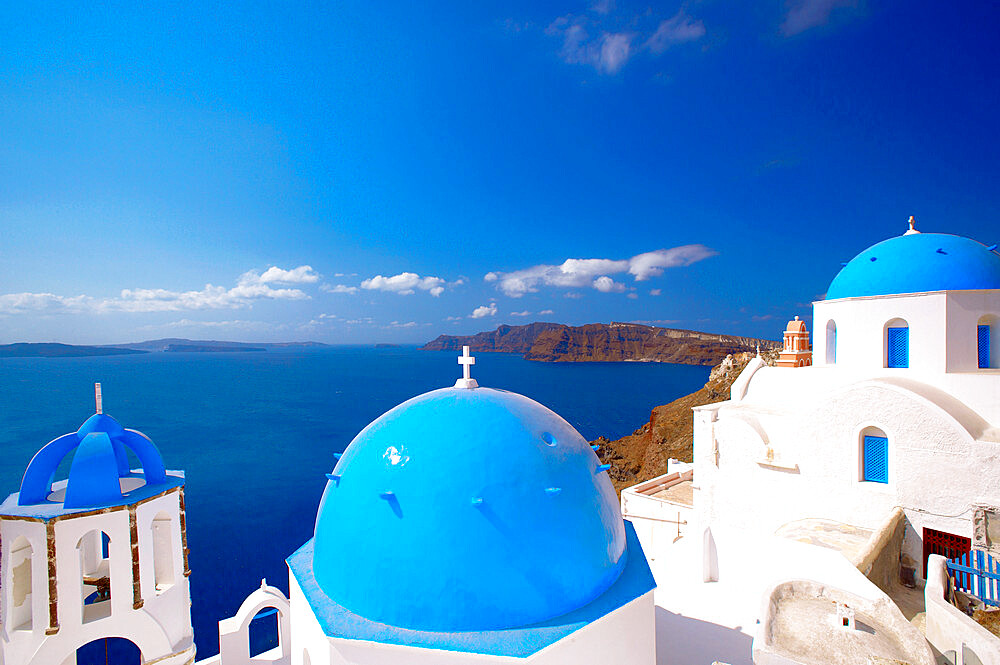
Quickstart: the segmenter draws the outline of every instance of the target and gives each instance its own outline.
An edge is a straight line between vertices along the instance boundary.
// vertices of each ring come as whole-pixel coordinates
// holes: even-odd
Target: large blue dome
[[[947,290],[1000,289],[1000,254],[976,241],[955,235],[932,233],[913,233],[883,241],[867,249],[848,263],[833,280],[827,292],[826,300],[849,297],[914,293]]]
[[[425,393],[394,408],[363,429],[344,452],[324,492],[316,520],[313,568],[317,582],[328,597],[362,617],[393,626],[433,631],[468,631],[510,628],[540,622],[580,608],[598,597],[615,582],[626,562],[625,532],[615,491],[586,440],[560,416],[529,398],[501,390],[449,388]]]

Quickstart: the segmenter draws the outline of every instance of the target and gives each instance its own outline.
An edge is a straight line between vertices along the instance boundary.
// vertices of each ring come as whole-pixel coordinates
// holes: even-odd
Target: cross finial
[[[94,383],[95,392],[96,414],[102,414],[103,411],[102,406],[102,400],[101,383]]]
[[[463,355],[458,358],[458,363],[463,365],[463,378],[456,380],[455,388],[477,388],[478,384],[475,379],[472,379],[470,370],[471,365],[475,364],[475,358],[470,355],[470,346],[463,346]]]
[[[919,234],[920,232],[915,229],[915,217],[911,215],[908,220],[909,228],[903,235]]]

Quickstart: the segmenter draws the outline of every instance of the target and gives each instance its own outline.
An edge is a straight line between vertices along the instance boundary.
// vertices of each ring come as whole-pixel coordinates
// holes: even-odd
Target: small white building
[[[755,358],[734,383],[730,401],[695,408],[691,539],[670,551],[642,542],[656,560],[659,606],[682,613],[691,608],[706,623],[731,624],[753,639],[755,663],[831,662],[835,648],[854,639],[805,622],[793,630],[782,623],[783,606],[813,602],[822,591],[825,602],[866,607],[877,633],[887,633],[910,645],[907,657],[918,662],[922,635],[908,627],[922,623],[924,585],[929,554],[956,556],[971,547],[975,505],[1000,506],[1000,256],[993,248],[959,236],[917,232],[912,228],[905,235],[876,244],[845,265],[813,310],[815,333],[812,366],[769,367]],[[651,497],[639,487],[623,492],[626,519],[634,519],[639,534],[675,533],[675,525],[650,522],[628,508]],[[747,607],[741,616],[691,606],[723,589],[730,595],[730,605]],[[823,648],[814,654],[791,647],[790,631]],[[697,584],[674,585],[685,564],[698,570]],[[731,662],[750,662],[749,639],[729,657]],[[684,588],[690,597],[671,596],[670,588]]]
[[[40,449],[26,468],[19,491],[0,504],[0,593],[0,665],[74,665],[79,651],[91,646],[104,653],[106,638],[131,642],[144,662],[183,665],[194,663],[195,651],[190,615],[182,472],[166,470],[157,448],[143,433],[124,428],[113,418],[102,413],[98,383],[98,410],[77,431],[57,438]],[[54,480],[62,460],[72,455],[67,478]],[[129,457],[136,457],[142,468],[131,468]]]

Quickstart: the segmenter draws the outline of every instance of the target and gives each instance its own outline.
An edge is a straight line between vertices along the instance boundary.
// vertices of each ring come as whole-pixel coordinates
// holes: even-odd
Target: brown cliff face
[[[494,331],[464,337],[443,335],[425,345],[423,350],[460,350],[463,345],[469,345],[472,351],[500,351],[522,353],[529,360],[556,362],[624,361],[643,361],[703,365],[716,365],[727,355],[752,350],[758,345],[763,349],[775,348],[779,343],[767,340],[626,323],[592,324],[574,327],[550,323],[535,323],[523,326],[500,326]]]
[[[591,443],[599,446],[597,453],[603,463],[612,464],[608,472],[617,491],[665,473],[667,460],[671,458],[692,462],[693,426],[693,407],[730,399],[730,387],[755,354],[746,352],[733,355],[731,363],[723,363],[713,369],[708,382],[698,391],[653,409],[649,421],[631,434],[614,441],[601,437]],[[772,366],[776,361],[778,349],[761,352],[765,362]]]

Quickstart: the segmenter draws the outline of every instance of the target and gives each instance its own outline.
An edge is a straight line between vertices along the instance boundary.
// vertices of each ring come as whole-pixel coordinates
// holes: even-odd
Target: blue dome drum
[[[1000,289],[1000,254],[978,242],[967,238],[948,234],[910,232],[905,235],[883,241],[867,249],[848,263],[833,280],[826,295],[827,300],[852,297],[916,293],[950,290]]]
[[[346,449],[329,480],[317,515],[313,566],[317,582],[331,599],[366,619],[404,628],[432,631],[477,631],[519,627],[544,621],[585,606],[606,591],[618,578],[627,560],[625,532],[615,491],[586,440],[560,416],[527,397],[501,390],[450,388],[422,394],[392,409],[365,428]]]

